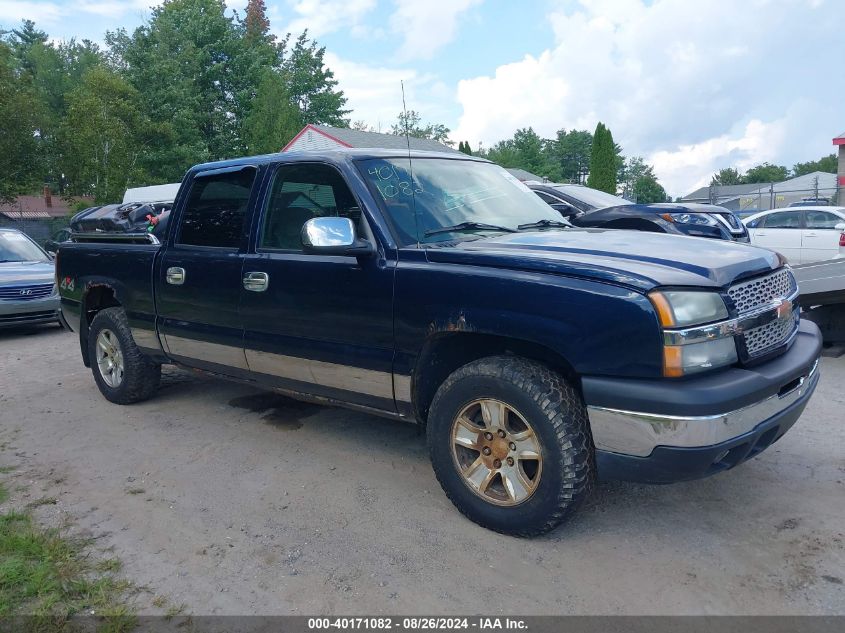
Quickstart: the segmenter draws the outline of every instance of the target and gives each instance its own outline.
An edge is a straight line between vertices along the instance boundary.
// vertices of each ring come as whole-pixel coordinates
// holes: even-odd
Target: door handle
[[[169,267],[166,272],[166,280],[168,284],[175,285],[183,285],[185,280],[186,274],[184,269],[180,267]]]
[[[264,272],[247,272],[243,278],[243,286],[247,291],[260,292],[266,291],[269,285],[269,275]]]
[[[807,232],[803,234],[806,237],[817,237],[817,233],[813,232]]]

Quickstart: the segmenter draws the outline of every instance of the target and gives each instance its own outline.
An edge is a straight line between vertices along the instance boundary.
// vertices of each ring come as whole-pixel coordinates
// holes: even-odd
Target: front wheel
[[[88,351],[91,368],[98,388],[106,399],[117,404],[128,404],[148,399],[158,389],[160,378],[161,366],[153,362],[138,349],[131,334],[123,308],[112,307],[103,310],[95,316],[88,333]]]
[[[579,394],[562,376],[543,365],[523,358],[500,356],[474,361],[454,372],[439,388],[430,408],[427,430],[428,444],[435,473],[446,494],[459,510],[474,522],[495,531],[518,536],[532,536],[547,532],[566,520],[591,492],[595,478],[594,450],[585,408]]]

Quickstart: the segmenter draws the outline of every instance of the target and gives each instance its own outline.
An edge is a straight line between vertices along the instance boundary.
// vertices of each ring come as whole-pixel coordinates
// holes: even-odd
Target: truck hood
[[[51,261],[49,262],[0,262],[0,286],[46,283],[51,283],[54,281],[55,269],[55,263]]]
[[[426,252],[430,261],[477,265],[569,275],[629,286],[646,292],[658,286],[686,286],[725,287],[738,280],[766,273],[783,265],[783,259],[774,252],[752,246],[725,241],[637,231],[594,229],[568,229],[517,233],[459,243],[453,247],[430,248]]]

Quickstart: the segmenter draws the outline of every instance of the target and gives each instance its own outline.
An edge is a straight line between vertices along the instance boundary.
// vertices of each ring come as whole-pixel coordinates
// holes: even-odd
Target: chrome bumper
[[[746,434],[762,423],[788,408],[813,391],[819,379],[818,360],[816,360],[807,375],[799,378],[797,384],[786,393],[774,395],[746,407],[721,414],[704,416],[670,416],[592,406],[587,407],[594,443],[597,450],[642,457],[649,456],[656,447],[661,446],[681,448],[705,447],[721,443]]]

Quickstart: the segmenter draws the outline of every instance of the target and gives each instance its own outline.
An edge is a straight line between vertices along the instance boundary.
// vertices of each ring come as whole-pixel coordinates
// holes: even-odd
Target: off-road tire
[[[431,405],[427,422],[427,439],[434,472],[445,493],[461,513],[481,526],[505,534],[524,537],[536,536],[550,531],[570,517],[592,492],[596,476],[595,453],[585,406],[577,390],[558,373],[537,362],[514,356],[494,356],[471,362],[452,373],[438,389]],[[533,429],[541,445],[543,456],[541,477],[533,494],[519,505],[506,507],[489,502],[471,490],[458,469],[452,454],[451,429],[456,416],[470,403],[479,398],[496,399],[519,410]]]
[[[123,308],[113,307],[102,310],[95,317],[88,332],[88,356],[95,381],[100,391],[107,400],[117,404],[132,404],[150,398],[158,389],[161,373],[161,365],[154,362],[140,351],[134,341]],[[103,329],[107,329],[115,334],[123,357],[124,372],[122,381],[116,388],[110,386],[104,381],[97,363],[96,349],[98,336]]]

